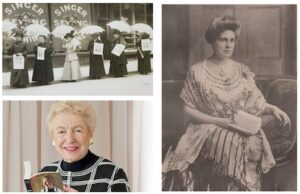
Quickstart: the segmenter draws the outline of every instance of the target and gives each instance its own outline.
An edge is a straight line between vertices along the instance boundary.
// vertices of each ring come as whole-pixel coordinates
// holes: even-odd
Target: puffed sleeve
[[[129,192],[130,190],[127,177],[123,169],[119,168],[116,173],[113,180],[112,184],[110,186],[110,191],[113,192]]]
[[[197,102],[200,96],[199,91],[195,77],[195,73],[192,65],[189,70],[186,77],[184,85],[181,92],[180,97],[186,105],[192,108],[197,108]]]
[[[80,50],[81,46],[80,47],[81,44],[77,39],[73,38],[72,41],[72,45],[74,50],[76,50],[77,46]]]

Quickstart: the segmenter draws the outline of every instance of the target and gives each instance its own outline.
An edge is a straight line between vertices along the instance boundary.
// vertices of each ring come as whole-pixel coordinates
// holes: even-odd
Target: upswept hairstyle
[[[231,30],[235,33],[236,39],[237,39],[240,34],[240,31],[241,27],[240,22],[235,19],[234,17],[227,15],[219,17],[213,19],[210,23],[210,25],[207,30],[205,34],[205,37],[208,43],[212,44],[219,36],[221,33],[227,30]]]

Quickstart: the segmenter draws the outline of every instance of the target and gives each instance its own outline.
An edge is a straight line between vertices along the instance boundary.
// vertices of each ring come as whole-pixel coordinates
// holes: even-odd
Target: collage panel
[[[155,153],[153,142],[155,134],[153,112],[154,103],[153,96],[154,87],[153,78],[154,74],[153,63],[153,3],[128,1],[128,2],[67,1],[63,2],[42,0],[38,2],[12,2],[6,1],[1,4],[2,28],[2,129],[2,163],[1,167],[2,177],[1,191],[6,192],[137,192],[156,190],[158,186],[148,178],[156,176],[159,172],[151,169],[154,163],[149,153]]]
[[[278,4],[274,2],[220,1],[175,0],[149,1],[121,1],[109,0],[103,1],[65,0],[13,1],[5,0],[1,3],[2,51],[2,86],[0,123],[2,127],[0,135],[2,149],[0,170],[2,177],[0,188],[1,192],[154,192],[210,192],[285,191],[294,192],[298,190],[297,103],[298,10],[298,2],[290,0]]]
[[[153,3],[51,3],[47,3],[3,3],[2,7],[3,65],[2,71],[3,95],[12,96],[28,96],[32,95],[51,96],[77,95],[86,96],[153,96],[153,81],[152,64],[153,54],[152,50],[153,34]]]
[[[149,144],[152,127],[152,101],[3,101],[3,111],[7,113],[3,115],[3,192],[57,192],[64,191],[73,192],[77,191],[84,192],[126,192],[131,191],[135,192],[144,191],[151,185],[147,176],[152,174],[150,165],[146,162],[151,159],[149,153],[154,152]],[[27,110],[31,110],[29,115]]]
[[[297,191],[297,13],[297,5],[263,5],[259,4],[243,5],[180,5],[162,5],[162,159],[162,191]]]

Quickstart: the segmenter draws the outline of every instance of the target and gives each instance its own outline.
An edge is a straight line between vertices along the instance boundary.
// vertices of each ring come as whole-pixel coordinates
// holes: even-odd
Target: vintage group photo
[[[124,95],[151,95],[153,90],[152,60],[153,56],[152,48],[153,36],[153,5],[145,3],[120,3],[116,4],[110,3],[52,3],[4,3],[2,7],[3,65],[3,95]]]

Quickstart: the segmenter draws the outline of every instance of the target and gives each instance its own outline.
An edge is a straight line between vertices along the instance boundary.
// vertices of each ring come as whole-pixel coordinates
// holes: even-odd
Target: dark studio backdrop
[[[297,10],[295,5],[284,5],[280,6],[276,5],[241,5],[237,6],[233,5],[206,6],[198,5],[170,5],[163,7],[162,15],[163,19],[162,23],[163,29],[162,35],[163,43],[163,80],[175,80],[184,79],[189,66],[194,64],[210,56],[212,52],[209,45],[204,38],[204,34],[213,18],[226,14],[234,16],[240,21],[242,26],[241,33],[235,48],[234,57],[237,60],[249,66],[253,72],[260,76],[296,76],[296,55],[297,51],[296,47],[297,43]]]

